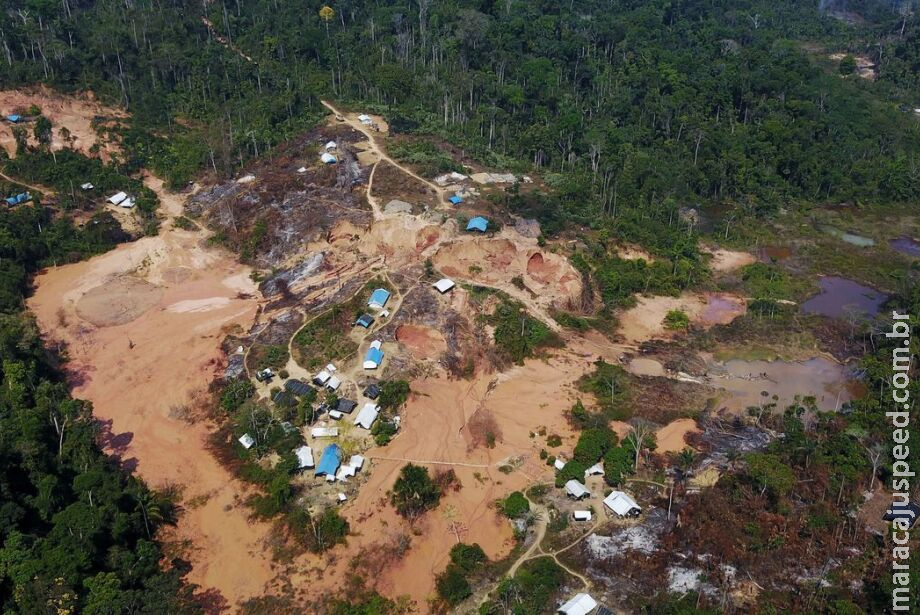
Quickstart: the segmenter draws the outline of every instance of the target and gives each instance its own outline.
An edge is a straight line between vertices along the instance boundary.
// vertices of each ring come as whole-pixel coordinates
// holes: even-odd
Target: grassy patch
[[[631,413],[629,382],[629,375],[622,367],[600,360],[595,363],[595,369],[593,373],[584,375],[577,383],[579,390],[588,393],[592,393],[595,397],[599,408],[607,420],[625,420],[631,417]]]
[[[366,311],[369,296],[375,288],[384,287],[381,279],[373,279],[349,300],[344,303],[334,306],[308,323],[295,334],[292,343],[293,357],[298,364],[309,370],[314,370],[329,362],[342,361],[357,352],[358,345],[347,336],[355,325],[355,320]]]
[[[416,167],[422,175],[432,176],[452,171],[463,171],[463,167],[448,154],[429,141],[421,139],[404,137],[387,144],[389,153],[397,161],[410,164]]]
[[[248,356],[248,363],[251,369],[260,370],[267,368],[271,368],[277,370],[282,368],[286,365],[289,358],[289,354],[286,346],[280,345],[271,345],[255,344],[250,350]]]

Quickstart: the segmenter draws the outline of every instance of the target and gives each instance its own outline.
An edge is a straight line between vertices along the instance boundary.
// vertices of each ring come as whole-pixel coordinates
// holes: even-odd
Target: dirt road
[[[360,132],[367,137],[369,144],[369,150],[377,154],[379,160],[374,165],[369,178],[367,192],[368,199],[374,210],[375,219],[379,220],[386,217],[379,204],[372,195],[372,189],[374,173],[380,161],[385,161],[392,165],[405,174],[421,182],[436,192],[440,206],[447,203],[447,196],[444,188],[418,175],[410,169],[391,158],[378,144],[373,132],[358,121],[341,112],[337,108],[327,101],[321,100],[322,104],[337,116],[342,117],[351,128]]]
[[[45,187],[27,183],[21,180],[11,177],[4,172],[0,171],[0,178],[10,182],[24,187],[37,193],[41,193],[45,195],[51,196],[55,194],[55,191]]]

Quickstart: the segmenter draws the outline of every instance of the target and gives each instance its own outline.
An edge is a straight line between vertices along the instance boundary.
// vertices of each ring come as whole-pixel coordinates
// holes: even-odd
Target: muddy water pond
[[[882,305],[886,300],[887,296],[871,288],[845,278],[830,276],[819,279],[820,292],[803,303],[801,307],[803,312],[822,315],[834,318],[843,318],[855,312],[868,316],[873,316],[879,313]]]
[[[875,245],[875,241],[874,239],[847,232],[831,226],[820,226],[822,231],[834,236],[849,244],[861,247],[870,247]]]
[[[664,366],[657,360],[649,358],[638,357],[631,360],[627,366],[627,370],[631,373],[638,376],[642,376],[663,377],[667,375]]]
[[[743,412],[748,406],[758,406],[763,403],[775,403],[780,411],[793,402],[796,397],[814,396],[819,410],[834,411],[844,403],[859,395],[861,385],[853,376],[851,368],[827,359],[818,357],[799,362],[755,360],[757,361],[730,360],[724,363],[708,360],[711,384],[727,392],[719,404],[733,412]]]
[[[904,236],[891,240],[889,245],[895,251],[914,257],[920,257],[920,242],[910,237]]]
[[[795,397],[814,396],[819,410],[834,411],[861,394],[863,385],[855,376],[851,367],[822,357],[817,357],[802,361],[730,359],[724,362],[718,361],[710,353],[703,353],[699,355],[706,365],[705,377],[696,377],[692,381],[721,390],[717,408],[724,408],[733,413],[743,413],[749,406],[758,406],[764,403],[776,403],[777,410],[781,411],[794,402]],[[635,357],[625,367],[632,375],[647,377],[666,377],[686,382],[691,381],[689,376],[667,371],[659,360],[647,357]]]

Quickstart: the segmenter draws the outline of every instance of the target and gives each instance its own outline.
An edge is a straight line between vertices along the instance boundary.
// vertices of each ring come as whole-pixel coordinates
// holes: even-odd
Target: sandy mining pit
[[[80,318],[98,327],[121,325],[131,322],[159,303],[163,296],[163,289],[142,279],[127,275],[117,275],[84,293],[76,303],[75,310]]]
[[[620,332],[627,343],[636,344],[653,339],[672,339],[676,333],[666,329],[663,321],[670,310],[681,310],[688,315],[692,324],[707,328],[719,324],[727,324],[746,311],[746,303],[744,299],[727,293],[684,293],[678,297],[660,296],[644,296],[638,297],[636,306],[623,312],[620,317]]]
[[[446,275],[479,283],[498,286],[523,285],[525,291],[532,295],[534,302],[547,306],[556,305],[563,306],[579,297],[582,287],[581,277],[565,257],[527,245],[523,240],[515,241],[508,237],[463,239],[443,245],[432,258],[435,267]]]
[[[750,253],[741,251],[737,251],[709,246],[702,246],[700,250],[712,256],[708,266],[712,271],[721,273],[734,271],[743,267],[757,262],[756,256]]]
[[[688,418],[676,420],[661,428],[656,433],[656,439],[657,447],[655,453],[662,454],[677,453],[690,446],[686,442],[686,436],[692,433],[698,433],[699,431],[695,420]]]

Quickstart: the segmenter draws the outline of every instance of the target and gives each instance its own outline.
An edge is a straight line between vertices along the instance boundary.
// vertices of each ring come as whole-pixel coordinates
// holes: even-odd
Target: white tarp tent
[[[108,202],[117,205],[121,204],[124,200],[128,198],[128,195],[124,192],[118,192],[107,199]]]
[[[565,483],[565,488],[568,495],[576,499],[579,499],[590,496],[590,492],[585,485],[575,479],[571,479]]]
[[[355,476],[356,472],[355,468],[345,465],[347,466],[341,466],[338,471],[335,478],[341,482],[347,482],[347,478]]]
[[[238,439],[238,440],[244,448],[248,450],[255,444],[255,440],[250,434],[246,433]]]
[[[327,381],[326,385],[328,388],[334,391],[338,389],[342,383],[341,379],[337,376],[333,376]]]
[[[641,512],[641,507],[636,503],[634,499],[624,492],[620,491],[612,491],[603,501],[606,506],[618,516],[635,516]]]
[[[434,288],[443,294],[454,288],[455,284],[453,281],[447,278],[444,278],[439,280],[433,284]]]
[[[358,414],[355,419],[354,424],[362,427],[368,430],[370,430],[379,413],[379,408],[376,404],[366,403]]]
[[[326,151],[336,149],[337,145],[335,141],[330,141],[325,144],[325,149]]]
[[[574,510],[573,515],[574,519],[580,521],[589,521],[592,519],[592,515],[591,511],[587,510]]]
[[[297,448],[294,452],[298,459],[298,466],[300,469],[309,468],[313,468],[315,464],[312,449],[308,446],[304,445]]]
[[[311,429],[311,436],[314,438],[337,437],[339,432],[338,427],[316,427]]]
[[[349,460],[348,465],[355,468],[356,470],[362,468],[365,461],[364,457],[360,455],[352,455]]]
[[[555,458],[554,465],[555,469],[560,471],[564,469],[565,465],[565,461],[559,458]]]
[[[598,605],[596,601],[589,595],[584,593],[578,593],[571,599],[558,608],[558,612],[567,615],[587,615],[596,609]]]
[[[331,154],[324,152],[321,156],[321,161],[326,164],[332,164],[337,162],[336,157]]]
[[[585,470],[585,476],[604,475],[604,471],[603,467],[601,463],[597,463]]]

